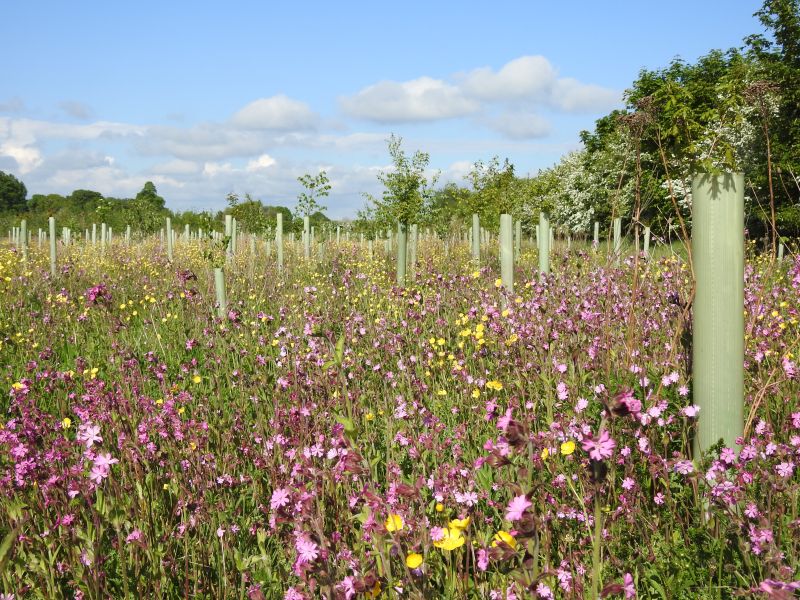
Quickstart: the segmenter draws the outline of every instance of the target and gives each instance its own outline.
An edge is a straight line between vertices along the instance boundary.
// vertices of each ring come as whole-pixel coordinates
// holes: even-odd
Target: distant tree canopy
[[[18,210],[25,207],[27,192],[25,185],[13,175],[0,171],[0,210],[4,211],[9,210]]]

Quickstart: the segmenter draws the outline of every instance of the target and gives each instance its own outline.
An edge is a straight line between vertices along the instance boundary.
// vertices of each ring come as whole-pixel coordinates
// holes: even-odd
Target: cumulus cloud
[[[496,72],[487,67],[477,68],[465,74],[457,75],[460,84],[464,91],[474,97],[490,101],[525,100],[540,102],[546,100],[557,78],[557,73],[548,60],[542,56],[523,56],[507,63]]]
[[[532,112],[524,111],[506,111],[498,116],[488,119],[487,124],[493,129],[511,139],[532,139],[544,137],[550,134],[552,128],[549,122],[544,118]]]
[[[176,159],[153,165],[150,170],[155,173],[166,175],[193,175],[200,172],[200,165],[193,161]]]
[[[551,94],[553,104],[566,112],[596,112],[609,110],[622,102],[622,95],[616,91],[596,85],[582,83],[572,78],[564,78],[556,81]]]
[[[452,75],[449,81],[424,77],[404,82],[383,81],[367,87],[353,95],[339,99],[341,108],[348,115],[380,123],[400,123],[432,121],[490,113],[499,107],[512,108],[518,113],[523,110],[530,116],[538,109],[561,112],[597,112],[609,109],[621,101],[621,94],[614,90],[560,76],[556,68],[542,55],[517,57],[496,70],[489,67],[483,67]],[[540,137],[550,130],[541,118],[525,118],[524,127],[516,126],[513,115],[505,115],[494,119],[478,119],[497,131],[514,138]]]
[[[560,77],[554,66],[544,57],[540,55],[520,57],[510,61],[496,71],[485,66],[457,76],[460,84],[467,94],[485,101],[514,103],[526,106],[542,106],[565,112],[597,112],[607,110],[621,102],[621,94],[617,91],[597,85],[583,83],[573,78]]]
[[[253,172],[262,171],[276,164],[276,160],[267,154],[263,154],[255,159],[249,161],[245,169],[248,172]]]
[[[244,129],[285,131],[312,129],[317,125],[318,117],[306,103],[289,98],[284,95],[277,95],[267,98],[261,98],[250,103],[235,113],[231,119],[231,124]]]
[[[458,87],[430,77],[422,77],[408,82],[383,81],[365,88],[354,95],[340,99],[340,104],[346,113],[355,117],[383,123],[390,123],[439,120],[463,116],[475,113],[480,107],[479,103],[472,99],[466,97]]]
[[[38,148],[30,145],[21,145],[9,140],[0,144],[0,157],[13,160],[20,173],[24,174],[28,173],[38,167],[42,162],[42,155]]]
[[[136,141],[136,148],[145,155],[162,156],[169,156],[188,161],[214,161],[228,158],[253,156],[260,153],[269,142],[269,136],[261,132],[249,131],[239,131],[218,123],[204,123],[189,127],[155,126],[147,128],[146,134]]]
[[[143,134],[143,128],[127,124],[100,121],[88,124],[70,124],[28,119],[14,119],[0,117],[0,156],[10,157],[14,159],[21,173],[28,173],[40,166],[43,161],[41,145],[50,141],[82,141],[103,139],[108,140]]]

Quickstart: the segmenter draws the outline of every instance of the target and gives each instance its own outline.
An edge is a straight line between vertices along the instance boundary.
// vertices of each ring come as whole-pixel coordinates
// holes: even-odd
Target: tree
[[[500,214],[507,213],[516,213],[514,202],[514,195],[510,193],[515,179],[513,164],[506,158],[501,166],[498,156],[494,156],[488,163],[477,161],[466,178],[472,185],[474,192],[467,203],[467,213],[464,217],[471,218],[472,213],[479,213],[482,225],[487,228],[493,228],[498,227]]]
[[[158,195],[154,183],[147,181],[142,190],[137,194],[134,200],[129,203],[128,208],[135,223],[138,224],[141,230],[147,233],[153,233],[159,230],[162,225],[162,218],[166,212],[164,208],[165,202],[163,198]]]
[[[11,210],[20,210],[25,208],[26,204],[27,190],[23,182],[17,179],[14,175],[0,171],[0,211]]]
[[[388,147],[393,166],[392,170],[379,174],[378,178],[385,188],[381,200],[374,199],[379,215],[387,217],[389,222],[398,222],[406,226],[417,222],[423,217],[427,202],[431,198],[438,173],[428,181],[425,173],[429,162],[429,155],[418,150],[409,158],[402,149],[402,138],[392,135],[388,141]]]
[[[165,206],[165,200],[157,194],[156,186],[152,182],[147,181],[140,192],[136,196],[135,200],[140,203],[148,206],[156,210],[163,210]]]
[[[68,198],[74,207],[79,210],[87,209],[92,205],[96,205],[103,199],[103,195],[99,192],[91,190],[78,189],[73,191]]]
[[[302,216],[309,216],[319,211],[328,210],[325,206],[320,205],[317,201],[320,198],[327,197],[331,189],[328,177],[325,171],[321,171],[318,175],[314,176],[306,174],[296,179],[304,186],[306,191],[302,192],[298,195],[297,210]]]
[[[229,208],[226,212],[234,217],[246,232],[251,233],[264,233],[268,224],[268,218],[265,209],[260,200],[252,198],[249,193],[245,194],[245,198],[242,202],[237,195],[233,193],[229,193],[227,197]]]

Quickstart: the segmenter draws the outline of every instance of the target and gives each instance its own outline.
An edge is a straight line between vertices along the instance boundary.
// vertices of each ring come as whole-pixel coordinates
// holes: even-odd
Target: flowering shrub
[[[1,358],[9,391],[0,404],[0,587],[4,598],[72,597],[427,598],[648,598],[789,597],[798,586],[800,418],[796,366],[800,262],[775,269],[757,258],[746,267],[746,433],[733,449],[718,444],[703,458],[690,455],[694,423],[705,416],[692,401],[687,321],[688,269],[675,257],[610,267],[596,251],[554,255],[552,276],[538,277],[535,258],[524,248],[514,297],[495,287],[497,268],[473,269],[468,248],[421,241],[416,279],[406,291],[393,287],[389,259],[366,260],[357,242],[326,249],[325,263],[308,264],[288,245],[284,275],[262,254],[240,253],[225,266],[230,305],[226,319],[215,319],[213,281],[199,242],[178,243],[172,265],[156,243],[150,241],[104,253],[75,245],[64,249],[70,269],[52,283],[47,256],[32,251],[26,267],[12,251],[0,250]]]

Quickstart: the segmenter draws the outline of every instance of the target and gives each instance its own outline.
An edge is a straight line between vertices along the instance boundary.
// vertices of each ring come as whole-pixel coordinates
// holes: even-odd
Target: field
[[[698,411],[692,400],[690,274],[686,263],[671,251],[649,261],[629,255],[617,266],[602,248],[560,244],[551,257],[552,275],[539,276],[535,249],[522,247],[512,296],[500,287],[497,250],[486,245],[480,268],[470,261],[468,245],[421,240],[414,277],[405,290],[394,286],[393,261],[376,242],[373,258],[357,241],[326,244],[324,254],[305,262],[301,245],[287,242],[282,273],[259,239],[254,253],[245,241],[230,261],[210,241],[177,241],[171,264],[157,238],[128,244],[59,246],[58,275],[51,278],[46,248],[31,247],[27,261],[8,243],[0,249],[0,359],[5,387],[0,412],[0,598],[528,598],[677,598],[792,597],[800,575],[800,410],[797,375],[800,261],[777,264],[751,251],[745,268],[745,436],[738,448],[717,447],[704,458],[690,455]],[[217,317],[212,267],[225,264],[228,314]]]

